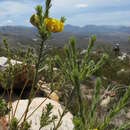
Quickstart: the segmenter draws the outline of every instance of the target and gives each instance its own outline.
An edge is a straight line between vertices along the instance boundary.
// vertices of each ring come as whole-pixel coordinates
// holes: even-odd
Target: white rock
[[[106,98],[102,100],[100,105],[103,107],[107,107],[111,100],[110,96],[107,96]]]
[[[10,61],[12,65],[18,64],[22,64],[22,62],[11,59]]]
[[[6,61],[7,63],[7,58],[5,57],[0,57],[0,64],[1,66],[5,65]]]
[[[126,115],[127,118],[130,119],[130,109]]]
[[[38,40],[39,39],[36,38],[32,39],[33,41],[37,42]]]
[[[53,71],[57,71],[58,70],[55,66],[53,69]]]
[[[44,67],[39,70],[39,72],[43,71],[43,70],[47,71],[49,68],[48,64],[47,66],[46,64]],[[59,69],[55,67],[54,66],[53,71],[57,71]]]
[[[5,57],[0,57],[0,68],[2,71],[5,67],[6,61],[7,63],[7,58]]]
[[[54,106],[52,111],[52,115],[57,115],[59,119],[58,109],[61,113],[63,111],[60,104],[56,102],[49,99],[47,99],[41,106],[27,121],[30,122],[30,121],[32,122],[31,129],[32,130],[39,130],[40,124],[40,119],[42,112],[43,108],[47,105],[46,104],[52,103],[51,104]],[[73,130],[74,126],[72,122],[73,117],[71,113],[69,111],[63,118],[62,123],[59,129],[57,130]],[[20,100],[17,111],[16,110],[16,115],[15,115],[17,119],[20,119],[22,114],[23,114],[26,108],[28,101],[29,100]],[[44,98],[37,98],[33,99],[33,100],[30,106],[28,115],[34,110],[36,109],[34,108],[38,108],[36,107],[46,99]],[[43,128],[40,130],[50,130],[51,126],[53,129],[53,124],[50,124],[50,125]],[[13,111],[17,103],[17,101],[15,101],[12,106],[13,106]],[[57,119],[56,123],[58,121]]]
[[[118,59],[123,60],[126,58],[127,58],[127,53],[123,53],[122,56],[118,56]]]
[[[122,72],[123,72],[126,70],[124,69],[119,70]]]
[[[40,91],[44,92],[47,96],[48,95],[51,93],[51,90],[48,86],[48,84],[43,84],[39,86]]]
[[[1,70],[5,69],[8,65],[7,62],[8,58],[3,56],[4,57],[0,57],[0,68]],[[11,59],[10,61],[12,65],[18,64],[22,64],[22,62]]]
[[[86,53],[88,51],[85,49],[83,50],[82,50],[80,54],[82,55]]]

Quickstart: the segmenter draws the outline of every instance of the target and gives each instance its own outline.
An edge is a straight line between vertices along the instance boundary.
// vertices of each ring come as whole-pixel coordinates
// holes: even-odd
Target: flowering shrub
[[[73,120],[75,126],[74,130],[105,130],[109,124],[111,120],[126,104],[130,96],[130,87],[128,90],[120,100],[113,108],[104,118],[102,122],[95,121],[96,117],[96,111],[97,105],[100,101],[99,94],[101,87],[101,81],[99,77],[96,82],[96,87],[95,87],[91,105],[90,110],[88,110],[88,115],[85,114],[85,109],[87,109],[84,105],[82,99],[81,91],[80,90],[80,86],[83,80],[91,77],[98,69],[102,67],[105,62],[108,58],[108,54],[103,54],[99,60],[95,63],[89,56],[95,41],[96,41],[96,36],[91,36],[88,47],[86,52],[83,58],[79,60],[77,50],[75,46],[75,41],[72,37],[69,42],[68,46],[65,46],[64,52],[66,57],[63,60],[59,55],[55,56],[55,61],[58,67],[58,71],[62,74],[65,82],[69,82],[72,86],[72,91],[70,92],[70,96],[64,107],[63,113],[58,112],[60,117],[56,125],[54,122],[57,118],[55,115],[50,118],[51,111],[53,107],[51,104],[46,105],[46,111],[43,109],[40,122],[40,126],[39,130],[43,128],[43,127],[52,123],[54,124],[53,130],[58,130],[62,122],[62,119],[68,110],[68,108],[71,103],[71,99],[75,92],[78,99],[79,109]],[[46,7],[45,5],[45,12],[40,5],[36,7],[36,14],[31,15],[30,21],[32,25],[36,27],[39,33],[41,39],[41,43],[39,49],[39,53],[35,60],[32,62],[32,57],[27,55],[27,61],[25,63],[28,69],[30,67],[30,63],[35,63],[34,64],[33,82],[31,86],[26,109],[20,120],[16,119],[15,115],[19,102],[21,96],[26,86],[26,82],[25,82],[14,111],[14,113],[12,109],[12,100],[13,88],[14,76],[15,72],[13,67],[10,63],[10,52],[7,46],[9,68],[5,72],[7,71],[6,76],[9,78],[5,80],[4,84],[9,96],[9,103],[8,101],[10,111],[9,112],[9,130],[30,130],[30,125],[27,120],[41,105],[41,104],[28,116],[29,107],[32,102],[33,98],[37,93],[39,89],[37,86],[38,80],[38,76],[41,69],[42,64],[46,57],[46,52],[47,48],[45,42],[50,36],[52,32],[53,33],[61,32],[64,27],[65,18],[61,16],[61,20],[54,19],[49,16],[49,13],[51,5],[51,0],[45,0]],[[4,116],[7,110],[4,102],[0,98],[0,112],[1,116]],[[53,89],[53,67],[51,63],[49,65],[51,73],[51,86]],[[130,124],[128,123],[118,128],[118,130],[126,130],[126,128],[130,128]],[[44,103],[45,101],[41,102]]]

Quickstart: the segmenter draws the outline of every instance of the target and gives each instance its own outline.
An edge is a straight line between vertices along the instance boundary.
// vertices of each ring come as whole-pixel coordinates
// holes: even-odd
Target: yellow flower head
[[[44,20],[44,24],[46,27],[46,28],[48,31],[56,33],[57,32],[62,32],[62,31],[64,27],[64,23],[60,20],[59,20],[52,18],[45,18]]]
[[[59,20],[52,18],[45,18],[44,21],[44,25],[45,25],[47,30],[50,32],[54,32],[54,33],[58,32],[62,32],[62,31],[64,27],[64,22],[61,18],[61,20]],[[35,14],[33,14],[30,19],[30,22],[33,26],[38,27],[39,27],[40,22],[37,15]]]
[[[99,130],[96,128],[92,129],[88,129],[91,130]]]

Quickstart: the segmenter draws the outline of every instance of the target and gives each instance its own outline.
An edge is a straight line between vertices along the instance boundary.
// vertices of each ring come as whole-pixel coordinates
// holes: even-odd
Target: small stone
[[[44,82],[41,80],[39,80],[38,83],[40,85],[42,85]]]
[[[53,69],[53,71],[57,71],[58,70],[55,66]]]
[[[102,100],[100,105],[103,107],[107,107],[111,100],[110,96],[107,96],[106,98]]]
[[[59,100],[59,98],[57,94],[55,93],[57,92],[53,92],[49,97],[51,99],[58,102]]]
[[[126,115],[127,118],[130,119],[130,109]]]
[[[48,95],[52,92],[51,91],[47,84],[43,84],[39,86],[41,87],[39,89],[44,93],[46,94],[44,95]]]

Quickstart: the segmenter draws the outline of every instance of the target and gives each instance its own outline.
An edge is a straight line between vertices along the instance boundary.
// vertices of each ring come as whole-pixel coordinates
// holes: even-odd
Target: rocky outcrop
[[[40,124],[40,119],[42,112],[43,108],[45,108],[46,104],[52,103],[51,104],[54,106],[52,111],[52,115],[54,115],[58,116],[58,120],[57,118],[56,123],[59,119],[59,114],[58,110],[59,111],[62,113],[63,110],[62,109],[61,105],[58,103],[52,100],[48,99],[47,99],[38,109],[27,121],[32,123],[31,128],[31,130],[39,130]],[[67,112],[65,116],[63,117],[61,126],[60,127],[58,130],[73,130],[73,126],[74,128],[72,121],[73,116],[72,115],[70,112]],[[16,110],[16,115],[15,115],[17,119],[20,119],[22,114],[23,114],[27,106],[28,100],[20,100],[17,111]],[[45,100],[45,98],[37,98],[33,99],[33,100],[30,106],[28,115],[35,110],[36,107],[37,109],[37,106]],[[50,130],[50,128],[53,128],[53,124],[51,124],[47,126],[46,127],[41,129],[42,130]],[[17,103],[17,102],[16,100],[13,104],[13,111],[15,107]]]

